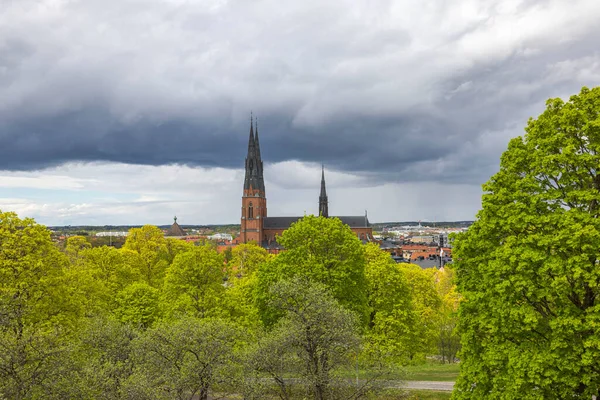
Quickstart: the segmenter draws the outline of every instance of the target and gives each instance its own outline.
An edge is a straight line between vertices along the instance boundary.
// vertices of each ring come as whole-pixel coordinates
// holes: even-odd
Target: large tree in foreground
[[[454,395],[454,399],[506,399],[510,398],[539,399],[589,398],[599,394],[600,372],[600,230],[600,88],[584,89],[567,102],[557,99],[548,100],[545,112],[528,122],[525,136],[513,139],[502,157],[500,170],[484,187],[483,206],[474,225],[456,241],[458,289],[465,298],[460,307],[460,328],[462,332],[461,372]]]

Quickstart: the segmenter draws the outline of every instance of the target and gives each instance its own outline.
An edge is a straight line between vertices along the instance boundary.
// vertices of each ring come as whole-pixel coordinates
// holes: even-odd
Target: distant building
[[[232,241],[233,239],[232,235],[223,233],[217,233],[213,235],[206,237],[210,240],[225,241]]]
[[[245,243],[253,241],[272,252],[277,252],[283,248],[277,243],[277,236],[280,235],[294,223],[302,218],[301,216],[285,217],[267,217],[267,202],[263,174],[263,164],[261,156],[258,132],[251,119],[247,156],[245,162],[245,178],[243,187],[241,225],[240,235],[234,242],[239,243]],[[372,229],[365,212],[365,216],[345,216],[337,217],[345,224],[363,241],[373,241]],[[321,188],[319,199],[319,215],[329,218],[328,205],[328,199],[325,186],[324,167],[322,171]]]
[[[111,236],[118,237],[124,237],[128,236],[129,232],[122,231],[120,232],[97,232],[95,235],[95,236],[100,237],[107,237]]]
[[[185,232],[177,222],[177,218],[175,215],[174,220],[174,222],[169,229],[165,232],[165,236],[170,237],[182,237],[187,236]]]
[[[408,239],[413,243],[422,243],[424,244],[437,243],[437,237],[433,235],[420,235],[416,236],[413,236]]]

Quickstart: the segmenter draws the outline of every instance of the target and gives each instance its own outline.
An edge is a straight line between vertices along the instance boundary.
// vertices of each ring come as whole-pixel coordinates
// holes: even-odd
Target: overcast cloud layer
[[[267,184],[270,215],[290,215],[316,211],[319,163],[324,162],[331,172],[332,200],[336,214],[370,212],[371,220],[426,219],[471,219],[479,206],[480,186],[497,169],[499,156],[512,136],[520,135],[528,117],[540,114],[548,97],[565,97],[600,82],[600,2],[596,0],[457,0],[331,1],[121,0],[4,0],[0,5],[0,171],[0,208],[16,210],[46,223],[167,223],[173,213],[190,216],[187,223],[237,222],[250,109],[258,116],[263,158],[268,165]],[[175,184],[169,178],[181,173]]]

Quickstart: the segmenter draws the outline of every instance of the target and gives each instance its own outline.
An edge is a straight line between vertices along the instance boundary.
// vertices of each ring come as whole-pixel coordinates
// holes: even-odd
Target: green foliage
[[[82,331],[78,338],[78,347],[72,355],[72,362],[79,366],[77,373],[72,375],[70,384],[71,392],[62,398],[124,399],[129,398],[128,394],[132,385],[131,378],[135,368],[135,361],[133,357],[133,346],[140,334],[128,324],[124,324],[112,319],[97,317],[86,322]]]
[[[90,243],[85,236],[72,236],[66,239],[65,252],[71,260],[71,263],[75,263],[81,251],[92,247]]]
[[[437,322],[442,304],[442,301],[436,287],[435,269],[430,269],[424,270],[416,264],[397,264],[397,268],[401,271],[407,281],[411,293],[413,316],[413,321],[410,332],[410,345],[408,349],[408,355],[410,360],[417,361],[424,361],[426,355],[433,353],[438,335],[438,324]]]
[[[171,238],[166,238],[165,241],[167,255],[167,259],[168,263],[172,263],[175,257],[179,254],[189,251],[194,248],[194,244],[192,242],[188,242],[183,240]]]
[[[105,246],[94,248],[89,248],[79,251],[75,263],[66,273],[71,287],[86,315],[105,314],[112,312],[117,305],[115,295],[128,285],[141,279],[141,275],[139,269],[131,265],[129,255],[130,251],[120,250],[110,247]]]
[[[116,297],[117,306],[114,312],[117,319],[122,322],[145,328],[151,326],[158,318],[160,314],[159,307],[159,290],[151,286],[144,282],[135,282],[118,293]]]
[[[118,250],[112,247],[103,246],[82,251],[80,254],[86,269],[88,270],[94,280],[102,282],[108,291],[112,293],[118,292],[128,285],[141,279],[140,271],[129,263],[127,251]]]
[[[496,398],[543,399],[586,398],[599,394],[600,384],[600,323],[600,269],[598,265],[600,242],[600,174],[600,88],[584,89],[566,103],[559,99],[550,99],[544,112],[536,119],[529,119],[525,136],[513,139],[501,159],[500,171],[485,184],[481,211],[472,227],[454,241],[458,288],[464,299],[460,306],[460,329],[462,333],[461,372],[454,395],[455,399]]]
[[[272,258],[265,249],[253,243],[249,243],[247,244],[241,244],[235,247],[231,251],[231,258],[228,264],[231,279],[235,277],[240,278],[254,274],[260,266],[264,264]]]
[[[365,272],[368,290],[367,292],[370,310],[369,329],[368,337],[371,351],[388,355],[401,362],[412,354],[413,342],[414,338],[412,333],[414,324],[418,320],[413,305],[411,290],[406,277],[389,254],[381,250],[376,244],[370,243],[365,246],[365,253],[367,262]]]
[[[438,353],[443,362],[452,363],[456,361],[456,357],[460,347],[460,338],[457,332],[457,328],[458,316],[457,311],[461,297],[455,289],[454,280],[454,272],[451,266],[447,265],[441,270],[437,271],[435,275],[437,292],[441,299],[441,306],[436,320]]]
[[[43,330],[38,327],[30,325],[20,325],[17,320],[11,327],[4,324],[0,328],[0,398],[13,399],[38,399],[55,397],[48,395],[55,392],[58,382],[62,381],[62,376],[67,374],[69,365],[63,361],[68,352],[67,347],[60,331],[55,329],[49,330]]]
[[[227,247],[223,253],[224,259],[226,263],[229,263],[233,257],[232,247]]]
[[[186,318],[160,324],[146,332],[135,345],[139,365],[136,371],[138,386],[137,391],[143,398],[154,399],[187,399],[196,398],[206,400],[216,384],[219,384],[219,389],[223,391],[230,390],[233,379],[232,366],[235,360],[235,347],[241,335],[240,330],[230,323],[218,320]]]
[[[225,289],[223,284],[225,275],[225,267],[223,257],[214,249],[207,245],[192,248],[192,249],[175,257],[172,264],[168,269],[164,286],[164,308],[169,316],[185,314],[200,318],[220,315],[222,311],[221,304],[223,300]]]
[[[17,321],[20,326],[29,324],[51,326],[57,323],[73,323],[79,312],[73,301],[70,291],[66,290],[66,280],[64,272],[69,261],[51,242],[49,230],[30,219],[20,220],[15,213],[0,213],[0,323],[11,323]]]
[[[255,330],[261,327],[259,311],[255,299],[255,293],[257,286],[257,279],[256,274],[250,274],[252,275],[239,278],[234,278],[228,281],[228,286],[225,292],[225,295],[221,305],[224,309],[228,318],[240,325],[250,330]]]
[[[367,303],[365,273],[365,259],[363,245],[353,232],[337,218],[317,217],[310,215],[295,223],[278,238],[279,243],[286,247],[285,251],[258,270],[257,298],[263,322],[270,326],[278,319],[279,314],[267,305],[270,300],[269,287],[281,279],[290,279],[296,276],[306,277],[312,281],[324,284],[331,292],[336,300],[345,307],[357,313],[363,326],[367,324],[369,311]]]
[[[337,397],[340,393],[352,389],[336,381],[334,372],[344,366],[352,365],[353,356],[360,352],[360,338],[358,334],[358,322],[354,314],[341,306],[331,295],[328,288],[321,284],[313,283],[306,279],[299,277],[291,281],[281,281],[272,286],[272,305],[283,313],[283,317],[278,321],[271,332],[260,341],[254,355],[250,360],[254,370],[266,374],[274,381],[278,397],[286,399],[290,397],[290,386],[283,380],[286,374],[293,373],[301,378],[296,382],[304,387],[306,393],[310,393],[312,398],[320,400]],[[358,398],[359,392],[347,397]]]
[[[168,242],[161,230],[155,226],[147,225],[140,228],[131,228],[123,249],[130,250],[137,254],[139,258],[136,263],[144,280],[150,285],[154,287],[161,287],[165,272],[171,259],[178,250],[178,248],[173,248],[168,246]]]
[[[308,216],[283,234],[279,241],[288,249],[275,257],[253,244],[239,245],[232,250],[227,263],[212,245],[198,246],[164,237],[157,227],[133,228],[123,248],[91,247],[85,237],[71,237],[62,252],[51,242],[48,230],[29,219],[21,220],[13,213],[0,213],[0,398],[33,399],[169,399],[236,394],[248,399],[261,399],[271,395],[283,398],[372,398],[389,371],[384,361],[422,358],[431,339],[423,325],[428,325],[447,297],[452,307],[457,302],[451,278],[397,265],[373,243],[364,247],[349,228],[336,219]],[[363,368],[359,383],[347,385],[348,376]]]

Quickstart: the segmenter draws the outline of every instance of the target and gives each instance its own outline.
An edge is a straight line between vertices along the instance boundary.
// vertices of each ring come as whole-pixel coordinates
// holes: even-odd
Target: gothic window
[[[249,203],[248,214],[248,218],[251,219],[253,218],[253,206],[252,202]]]

